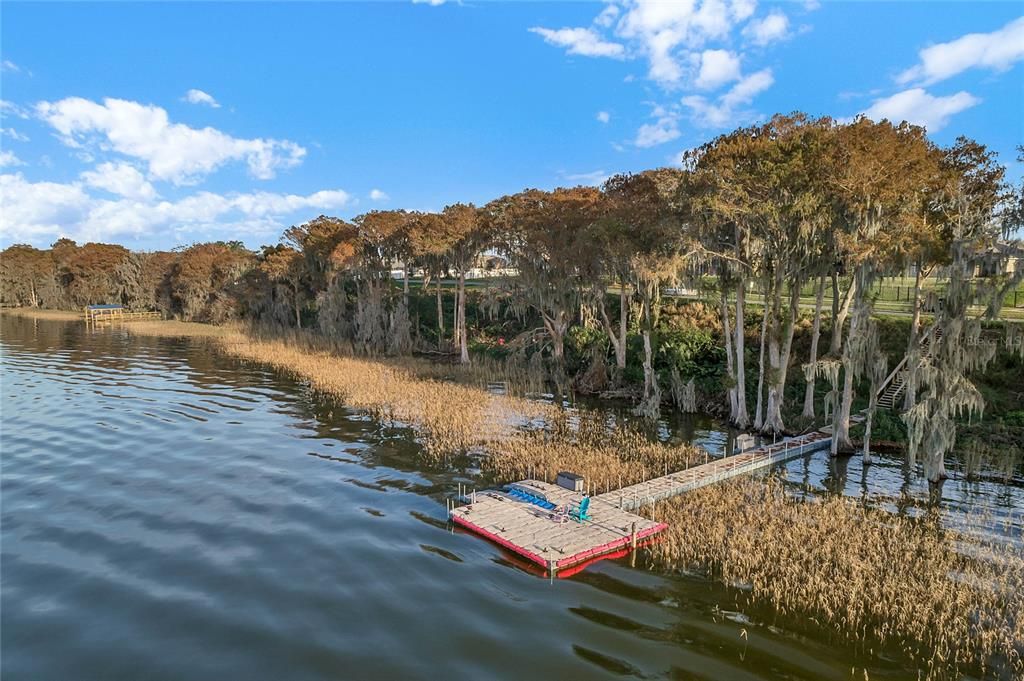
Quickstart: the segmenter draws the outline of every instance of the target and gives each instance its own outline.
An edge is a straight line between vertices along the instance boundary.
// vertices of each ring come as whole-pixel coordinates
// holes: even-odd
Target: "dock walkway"
[[[645,504],[649,504],[727,479],[785,462],[810,452],[831,447],[831,437],[825,433],[815,432],[804,435],[785,439],[774,444],[761,446],[735,455],[721,458],[677,472],[595,496],[592,501],[611,504],[623,509],[633,511]]]

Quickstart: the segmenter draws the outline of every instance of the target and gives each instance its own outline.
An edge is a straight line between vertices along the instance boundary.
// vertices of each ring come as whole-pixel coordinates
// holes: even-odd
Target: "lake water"
[[[665,576],[629,566],[629,559],[603,561],[564,581],[537,577],[496,546],[446,525],[444,496],[468,478],[457,471],[425,470],[406,431],[389,428],[314,395],[301,384],[258,366],[241,364],[190,341],[135,337],[120,330],[87,331],[82,325],[4,317],[2,321],[2,437],[0,671],[4,679],[592,679],[625,677],[699,679],[850,679],[852,667],[867,668],[871,679],[917,678],[892,658],[868,655],[807,629],[780,628],[767,611],[736,612],[734,593],[697,576]],[[870,496],[902,508],[926,508],[930,491],[896,459],[885,459],[863,471],[857,458],[836,463],[821,453],[789,465],[787,478],[815,490]],[[1007,482],[946,482],[940,508],[953,519],[964,505],[980,505],[1021,525],[1024,485],[1018,476]],[[706,422],[689,420],[678,432],[715,450],[726,438]]]

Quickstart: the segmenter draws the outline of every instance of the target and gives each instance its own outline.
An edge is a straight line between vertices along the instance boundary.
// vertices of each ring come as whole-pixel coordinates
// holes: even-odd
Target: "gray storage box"
[[[558,473],[556,481],[557,485],[569,490],[576,492],[584,492],[584,480],[583,476],[574,473],[562,471]]]

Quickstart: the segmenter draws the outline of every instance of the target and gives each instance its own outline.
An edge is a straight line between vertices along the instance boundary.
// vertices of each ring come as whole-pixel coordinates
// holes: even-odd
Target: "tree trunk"
[[[772,319],[768,336],[768,355],[770,368],[767,392],[766,413],[761,429],[766,432],[778,432],[782,430],[780,403],[781,398],[778,392],[776,376],[780,373],[781,350],[779,342],[778,319]]]
[[[458,319],[460,358],[460,363],[465,364],[469,364],[468,343],[468,332],[466,326],[465,309],[466,305],[465,282],[465,276],[464,272],[460,272],[458,282]]]
[[[644,385],[643,397],[646,401],[650,397],[654,390],[654,382],[651,337],[650,330],[645,327],[642,332],[644,355],[643,363]]]
[[[723,335],[725,344],[726,356],[727,377],[730,384],[728,391],[728,395],[730,404],[730,421],[734,423],[737,411],[737,399],[733,358],[732,337],[730,326],[727,301],[724,285],[721,294],[721,303],[720,308],[723,326]]]
[[[853,393],[853,374],[849,364],[844,358],[844,378],[843,389],[839,404],[836,410],[835,426],[833,430],[832,455],[837,455],[840,451],[849,450],[852,446],[849,435],[851,410]]]
[[[782,318],[781,302],[783,279],[783,273],[780,269],[776,276],[772,298],[770,331],[768,335],[768,352],[770,369],[768,385],[766,411],[762,430],[769,432],[781,432],[785,429],[782,417],[785,384],[795,322],[795,316],[798,312],[800,281],[791,281],[790,292],[790,306],[784,324]]]
[[[906,354],[908,358],[907,366],[908,374],[905,380],[904,411],[908,411],[916,405],[917,387],[917,370],[919,361],[920,341],[920,329],[921,307],[920,293],[922,277],[922,266],[920,258],[916,266],[913,300],[913,308],[910,332]]]
[[[626,285],[624,281],[620,284],[619,338],[619,343],[616,349],[616,365],[620,370],[624,370],[626,366],[627,334],[629,307],[629,303],[626,291]]]
[[[825,278],[823,274],[819,279],[816,290],[816,295],[809,363],[813,367],[817,362],[817,357],[820,334],[821,310],[823,303],[823,298],[825,282]],[[805,395],[802,416],[813,419],[815,415],[814,401],[815,387],[815,379],[812,373],[812,378],[806,381]]]
[[[757,395],[754,426],[755,429],[760,430],[763,425],[764,406],[763,403],[764,385],[765,351],[767,320],[768,319],[767,308],[763,309],[760,337],[760,345],[758,367],[758,372]],[[767,288],[765,294],[767,297]]]
[[[783,389],[780,393],[783,399],[780,402],[780,406],[784,401],[784,388],[787,381],[792,349],[792,345],[795,332],[796,323],[799,318],[799,305],[800,291],[802,287],[802,282],[798,277],[793,283],[790,293],[790,306],[785,329],[785,337],[781,361],[781,368],[780,385]]]
[[[831,318],[833,322],[833,326],[832,334],[833,340],[830,344],[830,346],[835,344],[834,339],[836,331],[835,332],[834,323],[839,315],[840,300],[839,279],[838,270],[834,269],[830,274],[832,291],[831,306]]]
[[[409,268],[407,264],[403,264],[403,300],[406,307],[408,310],[409,298]]]
[[[438,346],[439,350],[443,350],[444,346],[444,336],[445,328],[444,323],[442,291],[440,277],[436,283],[436,300],[437,308],[438,330]]]
[[[605,302],[605,294],[603,290],[597,294],[597,305],[602,325],[612,344],[616,359],[616,366],[619,378],[626,365],[626,345],[628,310],[628,303],[625,283],[621,283],[620,288],[620,307],[618,324],[619,330],[616,332],[607,313],[607,308]]]
[[[875,405],[876,399],[873,395],[871,398],[871,405],[867,411],[865,423],[864,438],[862,448],[862,460],[865,465],[870,464],[872,461],[870,450],[870,443],[872,424],[875,411]]]
[[[852,299],[858,297],[857,284],[857,278],[853,277],[840,305],[838,301],[838,275],[833,272],[833,326],[829,354],[835,357],[839,355],[842,348],[842,330],[848,315]]]
[[[849,434],[853,395],[854,374],[853,369],[854,359],[849,341],[844,348],[842,361],[844,374],[843,390],[840,403],[838,407],[838,420],[833,432],[832,452],[835,454],[842,450],[850,450],[852,446]],[[854,314],[851,320],[850,337],[854,337],[863,332],[861,326],[866,313],[863,298],[865,294],[857,282],[864,273],[860,270],[851,281],[850,288],[855,290],[856,301]]]
[[[735,310],[734,344],[736,381],[737,387],[737,411],[735,421],[737,426],[744,429],[748,427],[750,421],[747,409],[746,400],[745,365],[745,329],[744,325],[745,307],[745,293],[744,284],[742,280],[737,287]]]
[[[461,292],[458,286],[456,286],[455,295],[455,303],[453,309],[453,315],[452,324],[453,330],[452,345],[453,349],[458,347],[461,336],[461,332],[459,316],[459,311],[461,303]]]
[[[297,328],[302,329],[301,316],[301,308],[297,291],[294,296],[294,307],[296,320],[296,324]]]
[[[560,311],[553,316],[543,315],[544,324],[547,331],[552,342],[552,356],[558,366],[562,367],[564,355],[564,336],[568,327],[567,316],[564,311]]]

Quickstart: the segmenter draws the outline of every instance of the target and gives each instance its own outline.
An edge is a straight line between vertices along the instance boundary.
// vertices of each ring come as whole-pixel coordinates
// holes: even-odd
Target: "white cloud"
[[[0,232],[13,241],[39,242],[50,236],[57,236],[65,233],[65,224],[79,219],[89,203],[89,198],[80,186],[45,182],[32,183],[25,181],[21,173],[0,175]]]
[[[375,201],[386,201],[390,199],[389,195],[385,192],[379,189],[375,188],[370,191],[369,196],[370,200]]]
[[[550,44],[566,48],[569,54],[577,54],[582,56],[622,58],[625,54],[625,48],[620,44],[603,40],[597,32],[588,28],[564,28],[555,30],[541,27],[533,27],[528,30],[541,36]]]
[[[594,23],[596,25],[603,28],[608,28],[612,26],[620,13],[619,7],[613,4],[607,4],[600,14],[595,18]]]
[[[681,133],[678,128],[678,115],[659,108],[654,111],[656,122],[642,125],[639,129],[634,143],[637,147],[646,148],[656,146],[678,138]]]
[[[787,16],[779,11],[773,11],[761,19],[752,21],[743,29],[743,36],[750,40],[753,44],[763,46],[787,37],[789,29],[789,21]]]
[[[775,82],[770,69],[766,68],[744,77],[713,103],[703,96],[689,96],[682,99],[682,103],[690,109],[696,122],[703,127],[721,128],[736,124],[739,120],[752,117],[753,113],[740,108],[751,103],[757,95],[770,87]]]
[[[20,133],[13,128],[0,128],[0,136],[7,136],[16,141],[23,142],[27,142],[31,140],[25,135]]]
[[[426,4],[432,6],[440,6],[445,4],[446,0],[412,0],[413,4]]]
[[[20,67],[12,61],[5,59],[0,62],[0,71],[4,72],[8,72],[17,73],[21,71]]]
[[[596,120],[602,123],[608,123],[610,120],[610,116],[609,112],[605,111],[599,111],[596,115]]]
[[[64,235],[81,240],[109,240],[119,236],[152,234],[157,231],[266,233],[285,228],[284,218],[299,211],[325,211],[344,207],[352,201],[349,194],[341,190],[322,190],[306,196],[265,192],[221,194],[199,192],[175,201],[135,198],[101,199],[87,193],[84,183],[29,182],[19,173],[0,175],[0,231],[11,240],[47,243],[54,237]]]
[[[744,49],[751,44],[763,45],[787,36],[789,32],[789,19],[777,9],[760,19],[751,21],[757,6],[756,0],[608,0],[590,26],[560,29],[534,28],[529,30],[541,35],[550,43],[565,47],[572,53],[628,59],[642,59],[647,61],[647,78],[669,91],[691,86],[703,89],[712,89],[738,79]],[[738,31],[747,22],[746,30]]]
[[[28,111],[16,104],[7,100],[0,100],[0,114],[6,117],[12,116],[23,119],[28,119],[31,117]]]
[[[862,113],[873,120],[887,119],[895,123],[905,121],[926,127],[929,132],[935,132],[945,126],[953,115],[979,104],[981,100],[964,91],[948,96],[933,96],[921,88],[912,88],[888,97],[875,100],[869,108]]]
[[[600,186],[611,176],[603,170],[596,170],[591,172],[574,174],[567,174],[563,175],[564,179],[577,185],[592,186]]]
[[[647,57],[649,64],[649,78],[665,86],[673,86],[681,80],[684,73],[679,52],[683,48],[698,49],[710,40],[726,40],[735,25],[752,15],[755,5],[754,0],[709,0],[686,2],[665,2],[661,0],[636,0],[628,5],[628,10],[617,25],[616,32],[620,37],[636,41],[640,52]]]
[[[81,177],[86,185],[108,191],[126,198],[143,200],[153,198],[157,195],[155,189],[135,167],[126,163],[112,163],[108,162],[100,165],[94,170],[82,173]]]
[[[924,84],[932,84],[951,77],[972,68],[981,68],[999,71],[1007,70],[1016,62],[1024,59],[1024,16],[991,33],[978,33],[968,34],[950,42],[938,44],[922,49],[919,53],[920,63],[900,74],[897,78],[898,83],[920,82]]]
[[[169,181],[177,185],[193,184],[229,161],[245,161],[251,175],[259,179],[273,179],[277,170],[298,165],[306,153],[304,148],[291,141],[259,138],[251,139],[236,138],[211,127],[196,129],[183,124],[170,122],[166,111],[159,107],[126,100],[106,98],[102,104],[78,97],[70,97],[54,103],[41,102],[36,105],[36,114],[57,131],[66,145],[76,148],[92,143],[104,151],[110,150],[147,163],[149,176],[154,179]]]
[[[700,70],[695,83],[697,87],[704,89],[714,89],[740,77],[740,58],[733,53],[726,50],[705,50],[700,57]]]
[[[11,167],[25,165],[13,152],[4,150],[0,152],[0,167]]]
[[[213,108],[220,108],[220,105],[213,96],[201,90],[195,89],[190,89],[187,92],[183,100],[193,104],[199,104],[209,106]]]

